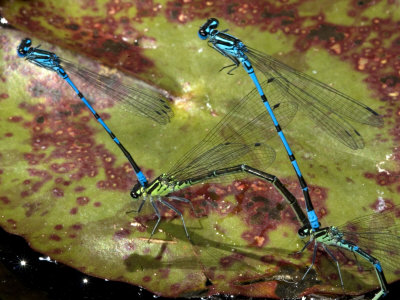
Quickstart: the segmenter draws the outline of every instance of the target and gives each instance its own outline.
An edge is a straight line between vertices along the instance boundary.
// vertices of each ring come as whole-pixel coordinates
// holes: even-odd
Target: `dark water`
[[[44,259],[46,256],[31,250],[25,240],[19,236],[11,235],[0,228],[0,300],[19,299],[99,299],[145,299],[154,298],[152,294],[143,289],[123,283],[104,280],[86,275],[74,269],[61,264],[38,259],[40,258]],[[26,266],[21,266],[21,260],[26,260]],[[83,279],[88,279],[87,283],[84,283]]]
[[[67,299],[149,299],[165,299],[156,296],[141,288],[124,283],[109,281],[89,276],[62,264],[44,260],[46,256],[36,252],[31,249],[23,238],[8,233],[0,228],[0,300],[29,299],[41,299],[45,300],[52,299],[62,300]],[[387,300],[400,299],[400,282],[389,285],[390,294],[383,299]],[[243,297],[233,297],[225,295],[216,296],[202,299],[248,299]],[[371,293],[362,298],[355,299],[371,299],[375,293]],[[26,266],[21,266],[21,260],[26,260]],[[312,299],[328,299],[326,298],[312,297]],[[340,299],[352,299],[347,297],[343,297]],[[87,284],[83,281],[87,278]]]

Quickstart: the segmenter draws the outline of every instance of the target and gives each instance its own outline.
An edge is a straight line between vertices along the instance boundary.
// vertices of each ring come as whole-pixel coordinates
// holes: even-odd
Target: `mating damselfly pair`
[[[332,135],[352,149],[362,148],[364,144],[361,136],[348,121],[354,121],[374,126],[379,126],[383,123],[379,115],[369,107],[300,72],[296,71],[267,55],[246,47],[241,41],[230,35],[216,30],[219,22],[215,19],[210,19],[199,29],[199,37],[208,38],[210,45],[219,52],[232,60],[236,66],[241,62],[257,87],[241,100],[199,144],[194,147],[179,160],[170,171],[149,182],[133,158],[100,117],[83,95],[72,82],[67,73],[84,78],[90,83],[98,87],[100,91],[107,92],[114,98],[127,103],[136,111],[161,123],[168,121],[172,113],[165,100],[142,89],[134,89],[114,82],[60,58],[53,53],[41,49],[31,47],[31,39],[23,40],[18,49],[19,55],[41,67],[55,71],[71,86],[125,155],[137,175],[139,182],[131,191],[131,196],[151,203],[157,216],[157,221],[151,233],[153,235],[161,219],[158,205],[163,205],[174,211],[181,217],[186,235],[190,238],[182,213],[167,200],[171,199],[191,204],[191,200],[171,195],[171,193],[199,183],[230,175],[237,177],[244,174],[249,174],[270,182],[279,190],[292,207],[302,225],[300,232],[303,236],[309,236],[314,243],[313,264],[318,244],[339,246],[358,254],[373,264],[377,273],[381,286],[380,296],[386,292],[386,281],[378,261],[366,252],[357,251],[357,245],[345,239],[341,231],[333,227],[321,228],[310,198],[307,185],[292,151],[282,131],[292,120],[298,110],[304,111],[319,127]],[[283,143],[298,177],[306,203],[307,217],[303,212],[296,199],[285,187],[277,177],[264,171],[275,160],[275,151],[264,142],[275,135],[276,130]],[[263,83],[259,83],[252,65],[264,74],[266,79]]]

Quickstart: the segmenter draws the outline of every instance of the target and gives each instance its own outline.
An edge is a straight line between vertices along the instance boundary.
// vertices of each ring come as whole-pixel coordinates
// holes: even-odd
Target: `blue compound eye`
[[[219,24],[219,22],[218,20],[214,18],[210,18],[201,26],[198,32],[198,37],[204,40],[205,40],[213,29],[217,28]]]
[[[30,38],[26,38],[22,40],[18,48],[17,49],[17,53],[20,57],[24,57],[26,56],[29,49],[32,43],[31,39]]]
[[[208,28],[211,30],[217,28],[219,24],[219,21],[218,20],[214,18],[210,18],[207,22],[208,24]]]
[[[208,34],[203,30],[201,28],[198,32],[198,34],[199,38],[203,40],[207,39]]]

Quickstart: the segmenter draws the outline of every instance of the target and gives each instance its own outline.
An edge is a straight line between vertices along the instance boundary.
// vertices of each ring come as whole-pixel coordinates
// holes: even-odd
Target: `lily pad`
[[[234,103],[254,88],[244,70],[238,69],[233,77],[217,71],[230,62],[197,39],[197,28],[210,16],[221,20],[220,29],[227,28],[247,43],[341,90],[376,110],[384,116],[385,126],[379,129],[356,125],[366,144],[363,150],[352,151],[319,130],[314,124],[299,113],[285,132],[307,180],[316,211],[323,225],[339,225],[354,217],[398,203],[400,190],[399,177],[399,113],[398,107],[400,78],[398,73],[400,40],[397,32],[399,19],[394,3],[363,1],[285,1],[279,2],[253,1],[249,3],[225,1],[88,1],[55,1],[15,1],[3,5],[4,16],[15,29],[1,30],[0,135],[0,225],[7,231],[24,237],[35,250],[91,275],[141,286],[159,295],[174,297],[223,293],[268,297],[291,297],[311,293],[338,294],[342,291],[335,266],[325,252],[318,252],[317,265],[304,281],[300,278],[311,261],[312,251],[305,251],[303,255],[292,255],[304,246],[296,234],[299,225],[279,193],[266,183],[249,178],[226,185],[206,184],[183,190],[179,195],[192,200],[196,212],[181,204],[175,204],[183,213],[193,244],[187,240],[180,219],[170,210],[162,210],[163,220],[154,237],[148,240],[156,218],[151,210],[140,215],[125,214],[136,205],[128,193],[137,180],[124,157],[65,82],[54,73],[41,69],[17,57],[15,50],[22,38],[30,36],[35,44],[77,63],[89,65],[100,72],[115,72],[115,66],[128,77],[133,75],[168,92],[175,115],[171,123],[163,127],[122,110],[110,99],[81,82],[76,83],[93,103],[96,109],[151,179],[166,171],[213,127]],[[347,294],[358,294],[378,286],[374,272],[359,271],[353,262],[339,256]],[[304,205],[301,191],[279,140],[275,138],[270,143],[277,151],[277,160],[267,171],[278,176]],[[388,281],[398,280],[398,275],[386,273]]]

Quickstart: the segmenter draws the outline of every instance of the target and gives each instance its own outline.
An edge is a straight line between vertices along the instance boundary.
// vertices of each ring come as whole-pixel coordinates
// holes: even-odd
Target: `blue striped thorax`
[[[238,59],[242,62],[249,60],[245,54],[247,51],[247,49],[243,42],[231,35],[226,33],[226,30],[220,31],[214,29],[218,27],[219,23],[217,19],[211,18],[204,24],[200,28],[198,32],[199,37],[204,40],[208,38],[213,47],[222,54],[226,56],[230,56]]]
[[[31,47],[32,41],[28,38],[24,38],[17,49],[17,53],[19,57],[22,57],[35,64],[46,69],[54,71],[59,73],[61,68],[60,65],[60,61],[59,57],[55,54],[51,52],[44,50],[38,48],[41,46],[35,47],[36,48]],[[65,72],[61,72],[62,77]]]
[[[51,52],[44,50],[36,48],[30,48],[30,49],[27,54],[26,59],[27,59],[31,62],[41,67],[57,72],[60,67],[60,60],[57,55]]]

